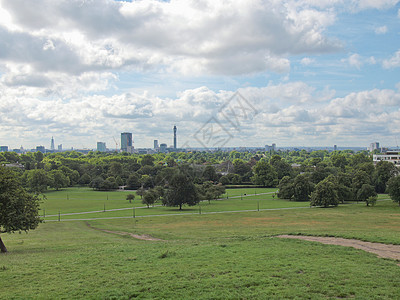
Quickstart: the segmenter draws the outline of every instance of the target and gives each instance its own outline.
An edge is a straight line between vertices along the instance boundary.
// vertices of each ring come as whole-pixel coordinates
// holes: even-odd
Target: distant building
[[[62,144],[59,144],[57,148],[58,148],[58,151],[62,151],[63,147],[62,149]]]
[[[0,152],[8,152],[8,146],[0,146]]]
[[[51,140],[51,144],[50,148],[53,152],[55,150],[54,139],[52,136]]]
[[[43,146],[37,146],[36,148],[36,152],[40,152],[45,153],[46,151],[45,147]]]
[[[266,152],[271,151],[276,151],[276,145],[274,142],[271,146],[267,145],[265,145],[265,151],[268,151]]]
[[[333,151],[337,151],[337,145],[334,145],[333,150]]]
[[[104,142],[97,142],[97,151],[104,152],[106,152],[106,143]]]
[[[154,140],[154,149],[158,149],[159,147],[158,140]]]
[[[126,152],[130,152],[128,151],[128,147],[132,147],[133,146],[132,141],[133,143],[132,134],[133,133],[123,132],[125,133],[121,133],[121,150]],[[131,151],[131,148],[130,149]]]
[[[175,125],[173,129],[174,135],[174,143],[173,148],[176,149],[177,149],[177,134],[176,136],[177,131],[177,127]]]
[[[379,142],[373,142],[375,143],[371,143],[368,150],[371,152],[373,152],[375,150],[379,150]]]
[[[400,167],[400,152],[398,151],[387,151],[386,153],[382,154],[377,154],[373,155],[373,163],[376,164],[380,161],[386,161],[394,163],[397,167]]]
[[[161,144],[160,145],[160,152],[161,152],[165,153],[167,150],[167,144],[163,143]]]

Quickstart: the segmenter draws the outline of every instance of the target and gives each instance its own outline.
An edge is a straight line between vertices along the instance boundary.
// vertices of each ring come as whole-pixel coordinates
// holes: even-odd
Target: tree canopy
[[[0,167],[0,233],[12,233],[16,231],[27,231],[36,228],[40,222],[40,219],[38,215],[39,207],[39,200],[37,196],[34,196],[26,192],[21,186],[13,171],[3,167]],[[0,246],[1,252],[8,252],[0,236]]]

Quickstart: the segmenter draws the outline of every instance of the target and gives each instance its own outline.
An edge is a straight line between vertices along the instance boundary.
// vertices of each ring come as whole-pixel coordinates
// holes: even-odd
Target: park
[[[123,299],[142,298],[215,299],[238,298],[298,298],[317,299],[322,298],[393,299],[400,298],[399,261],[381,258],[374,254],[354,248],[276,237],[280,235],[330,236],[384,244],[400,244],[400,222],[398,206],[385,194],[379,194],[377,204],[372,207],[360,202],[347,202],[331,208],[310,207],[308,203],[285,200],[276,197],[276,188],[257,188],[229,189],[217,200],[200,202],[195,206],[184,206],[182,211],[175,207],[166,207],[157,202],[151,207],[143,206],[138,195],[132,203],[126,200],[127,191],[114,191],[102,192],[83,187],[72,187],[58,191],[48,190],[40,203],[40,213],[43,223],[28,233],[1,235],[10,252],[0,257],[0,277],[3,283],[0,292],[1,299],[86,298]]]

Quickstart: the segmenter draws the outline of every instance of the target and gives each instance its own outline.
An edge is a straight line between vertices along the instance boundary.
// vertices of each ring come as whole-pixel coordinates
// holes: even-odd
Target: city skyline
[[[34,3],[21,0],[9,1],[0,0],[0,145],[8,145],[10,149],[31,148],[42,145],[50,149],[49,138],[54,137],[54,148],[95,148],[99,140],[112,149],[121,132],[133,132],[136,148],[152,148],[155,139],[170,146],[174,144],[170,129],[176,124],[179,129],[178,147],[256,147],[274,143],[281,146],[317,147],[328,146],[366,147],[376,140],[385,147],[396,147],[400,138],[400,48],[397,42],[400,37],[400,2],[396,0],[359,1],[353,0],[318,1],[304,0],[270,1],[265,0],[229,1],[156,1],[55,1],[39,0]]]

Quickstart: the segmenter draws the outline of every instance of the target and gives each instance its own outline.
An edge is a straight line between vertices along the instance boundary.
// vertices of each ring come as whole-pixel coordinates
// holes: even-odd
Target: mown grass
[[[57,222],[47,222],[28,234],[1,235],[10,252],[0,256],[0,299],[44,299],[67,298],[116,299],[148,298],[169,299],[310,299],[333,298],[378,299],[400,299],[399,267],[396,262],[380,258],[360,250],[311,242],[274,238],[278,234],[293,234],[328,235],[355,238],[371,241],[400,244],[400,208],[390,201],[381,201],[374,207],[367,207],[363,204],[349,204],[327,209],[320,208],[251,212],[205,215],[166,216],[129,219],[87,221],[95,228],[152,235],[163,240],[155,242],[137,240],[130,237],[111,234],[89,228],[85,221]]]

